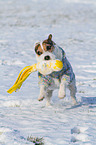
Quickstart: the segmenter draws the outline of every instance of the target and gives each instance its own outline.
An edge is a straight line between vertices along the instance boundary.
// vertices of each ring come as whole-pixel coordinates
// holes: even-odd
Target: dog
[[[58,88],[59,88],[58,96],[61,100],[62,99],[66,96],[66,87],[68,87],[70,91],[70,95],[72,99],[74,104],[77,104],[76,95],[76,84],[75,75],[73,71],[72,67],[66,57],[65,52],[62,48],[57,45],[53,40],[52,42],[52,34],[50,34],[47,39],[42,42],[39,42],[35,44],[35,50],[37,62],[40,62],[45,61],[58,59],[62,61],[63,63],[63,69],[60,71],[56,72],[52,72],[52,73],[48,75],[44,75],[39,72],[38,73],[40,89],[40,93],[38,99],[38,101],[42,101],[45,97],[46,99],[46,105],[49,106],[53,91]]]

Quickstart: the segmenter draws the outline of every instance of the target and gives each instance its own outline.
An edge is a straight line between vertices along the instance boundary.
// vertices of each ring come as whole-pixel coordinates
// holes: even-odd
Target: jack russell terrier
[[[42,42],[39,42],[35,44],[35,49],[37,62],[39,62],[58,59],[62,61],[63,63],[63,69],[60,71],[56,72],[52,72],[52,73],[48,75],[44,75],[39,72],[38,72],[40,88],[40,93],[38,99],[40,101],[42,101],[45,97],[46,99],[46,105],[49,106],[50,104],[50,98],[51,100],[53,90],[59,88],[58,96],[61,100],[62,99],[66,96],[66,87],[68,87],[70,91],[70,95],[72,99],[74,104],[76,104],[77,103],[76,98],[76,86],[75,75],[71,66],[69,62],[66,57],[65,52],[65,51],[54,42],[52,40],[52,35],[50,34],[47,39]]]

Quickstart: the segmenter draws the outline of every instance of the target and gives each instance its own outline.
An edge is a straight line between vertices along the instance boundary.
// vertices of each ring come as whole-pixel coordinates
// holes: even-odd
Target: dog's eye
[[[51,49],[51,46],[48,46],[46,47],[48,51],[49,50]]]
[[[40,55],[43,53],[39,51],[38,50],[37,54]]]

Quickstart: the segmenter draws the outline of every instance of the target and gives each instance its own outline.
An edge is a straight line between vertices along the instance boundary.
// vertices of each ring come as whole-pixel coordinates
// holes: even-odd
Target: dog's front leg
[[[61,81],[59,89],[58,97],[61,99],[64,99],[62,98],[66,97],[66,82],[64,78],[62,78]]]
[[[44,84],[41,84],[40,87],[40,93],[38,99],[38,101],[42,101],[46,96],[46,88]]]

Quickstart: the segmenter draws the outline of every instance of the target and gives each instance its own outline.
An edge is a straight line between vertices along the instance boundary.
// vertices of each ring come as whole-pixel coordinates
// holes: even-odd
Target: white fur
[[[77,103],[75,95],[76,93],[76,85],[75,80],[74,78],[70,84],[70,79],[67,75],[67,79],[66,80],[66,75],[63,75],[60,81],[58,78],[53,78],[51,79],[55,82],[50,86],[48,86],[48,85],[45,81],[44,84],[40,84],[40,94],[38,98],[39,101],[44,100],[42,99],[46,98],[46,105],[49,106],[50,104],[50,98],[51,100],[53,90],[59,88],[58,96],[61,100],[62,99],[66,96],[66,88],[68,87],[70,91],[70,95],[74,104],[75,104]],[[38,56],[36,57],[38,62],[44,61],[44,57],[48,55],[49,55],[52,60],[56,59],[54,54],[53,54],[49,52],[45,52],[40,56]]]

